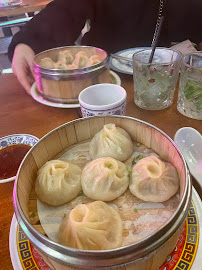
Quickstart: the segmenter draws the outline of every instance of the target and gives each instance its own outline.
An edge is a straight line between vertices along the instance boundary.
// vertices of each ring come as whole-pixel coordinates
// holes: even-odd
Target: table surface
[[[26,93],[24,89],[22,88],[13,74],[8,74],[0,76],[0,137],[1,137],[11,134],[22,133],[26,133],[34,135],[40,138],[53,129],[67,122],[80,117],[80,109],[64,109],[49,107],[39,103]],[[177,89],[175,95],[174,102],[170,108],[160,111],[148,111],[138,108],[134,103],[133,79],[131,75],[119,74],[122,82],[122,86],[127,90],[127,110],[126,115],[146,121],[156,126],[165,132],[173,139],[175,134],[178,129],[184,126],[190,126],[202,133],[202,128],[201,121],[188,118],[180,114],[177,110]],[[8,240],[11,220],[14,212],[12,200],[13,182],[0,184],[0,265],[0,269],[4,270],[12,268],[9,252],[9,245]]]
[[[46,5],[52,1],[53,0],[22,0],[22,4],[18,6],[10,8],[0,8],[0,17],[8,16],[12,16],[21,14],[33,12],[42,10]]]

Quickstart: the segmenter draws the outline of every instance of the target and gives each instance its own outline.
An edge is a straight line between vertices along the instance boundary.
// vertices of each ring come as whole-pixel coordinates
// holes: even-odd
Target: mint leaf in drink
[[[197,102],[195,104],[197,110],[201,110],[202,108],[202,94],[201,96],[197,98]]]
[[[184,88],[184,94],[186,99],[193,102],[194,103],[197,110],[198,110],[202,109],[202,84],[196,81],[190,80],[188,80]]]
[[[185,97],[188,101],[189,100],[198,96],[198,95],[202,95],[202,86],[201,84],[197,82],[192,80],[188,80],[184,88],[184,91]]]

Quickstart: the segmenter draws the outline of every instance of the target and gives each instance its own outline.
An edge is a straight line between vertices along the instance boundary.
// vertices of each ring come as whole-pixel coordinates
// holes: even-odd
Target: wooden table
[[[80,109],[62,109],[49,107],[41,104],[32,99],[19,84],[13,74],[9,74],[0,76],[0,137],[16,133],[28,133],[36,136],[40,138],[48,132],[60,125],[79,117],[80,113]],[[173,139],[175,132],[180,128],[184,126],[190,126],[202,133],[202,128],[201,121],[191,119],[184,116],[179,113],[176,108],[177,98],[177,91],[175,94],[175,99],[173,104],[170,108],[160,111],[148,111],[140,109],[134,104],[133,99],[134,94],[133,87],[133,81],[132,76],[128,75],[119,74],[122,81],[122,85],[126,90],[128,95],[127,104],[127,111],[126,115],[141,119],[150,123],[156,126],[168,134]],[[8,239],[11,220],[14,213],[12,201],[13,182],[8,183],[0,184],[0,269],[4,270],[8,269],[9,270],[13,268],[10,260]]]
[[[33,12],[42,10],[46,5],[52,1],[53,0],[22,0],[22,4],[19,6],[11,8],[0,8],[0,17],[12,16],[21,14]]]

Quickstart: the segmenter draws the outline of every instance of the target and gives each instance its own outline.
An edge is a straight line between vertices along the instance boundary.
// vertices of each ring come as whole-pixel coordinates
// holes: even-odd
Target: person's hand
[[[12,68],[13,72],[17,77],[17,78],[20,83],[25,89],[30,95],[30,88],[34,81],[33,69],[32,68],[33,64],[33,60],[35,55],[33,51],[28,45],[24,44],[18,44],[15,49],[13,58],[12,63]]]

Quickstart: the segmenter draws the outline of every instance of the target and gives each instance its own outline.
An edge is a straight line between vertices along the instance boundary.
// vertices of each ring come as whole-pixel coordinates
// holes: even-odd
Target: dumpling
[[[88,60],[88,61],[86,65],[86,67],[88,67],[99,63],[103,60],[102,59],[99,55],[92,55]]]
[[[82,171],[78,166],[69,162],[65,160],[52,160],[47,162],[40,168],[38,172],[37,177],[35,184],[35,189],[36,193],[40,200],[48,204],[56,206],[63,204],[75,198],[81,190],[81,175]]]
[[[58,234],[58,240],[60,244],[74,248],[84,250],[104,250],[113,249],[121,246],[122,240],[122,236],[123,226],[121,218],[118,212],[109,206],[105,203],[101,201],[96,201],[91,203],[78,205],[78,206],[71,210],[69,216],[64,219],[60,226]]]
[[[85,67],[88,61],[88,57],[86,53],[83,51],[79,51],[75,56],[75,58],[72,64],[74,64],[79,68]]]
[[[158,202],[162,202],[166,201],[172,197],[177,191],[179,187],[179,181],[178,174],[176,168],[172,164],[165,162],[161,161],[161,160],[154,156],[151,156],[144,158],[137,162],[137,164],[133,167],[131,177],[129,188],[132,194],[141,199],[145,201]]]
[[[67,69],[77,69],[78,67],[74,64],[69,64],[68,66],[67,64]]]
[[[68,64],[72,64],[72,63],[74,59],[74,58],[71,52],[69,51],[71,50],[67,50],[63,51],[60,51],[58,55],[58,61],[61,61],[68,65]]]
[[[67,68],[67,63],[66,65],[63,61],[59,61],[55,63],[54,66],[55,69],[61,69],[66,70]]]
[[[91,141],[89,147],[90,158],[95,159],[99,157],[111,157],[121,161],[125,161],[133,152],[133,144],[131,139],[128,133],[123,129],[115,126],[115,124],[106,124],[101,131],[96,134],[95,135]]]
[[[113,200],[117,198],[125,192],[129,184],[128,172],[125,165],[119,161],[109,157],[99,158],[87,163],[82,172],[81,179],[81,183],[84,194],[88,197],[95,200],[109,201]]]
[[[46,57],[42,59],[41,60],[39,64],[41,66],[45,68],[54,69],[54,66],[55,62],[53,62],[51,58],[47,57]]]

